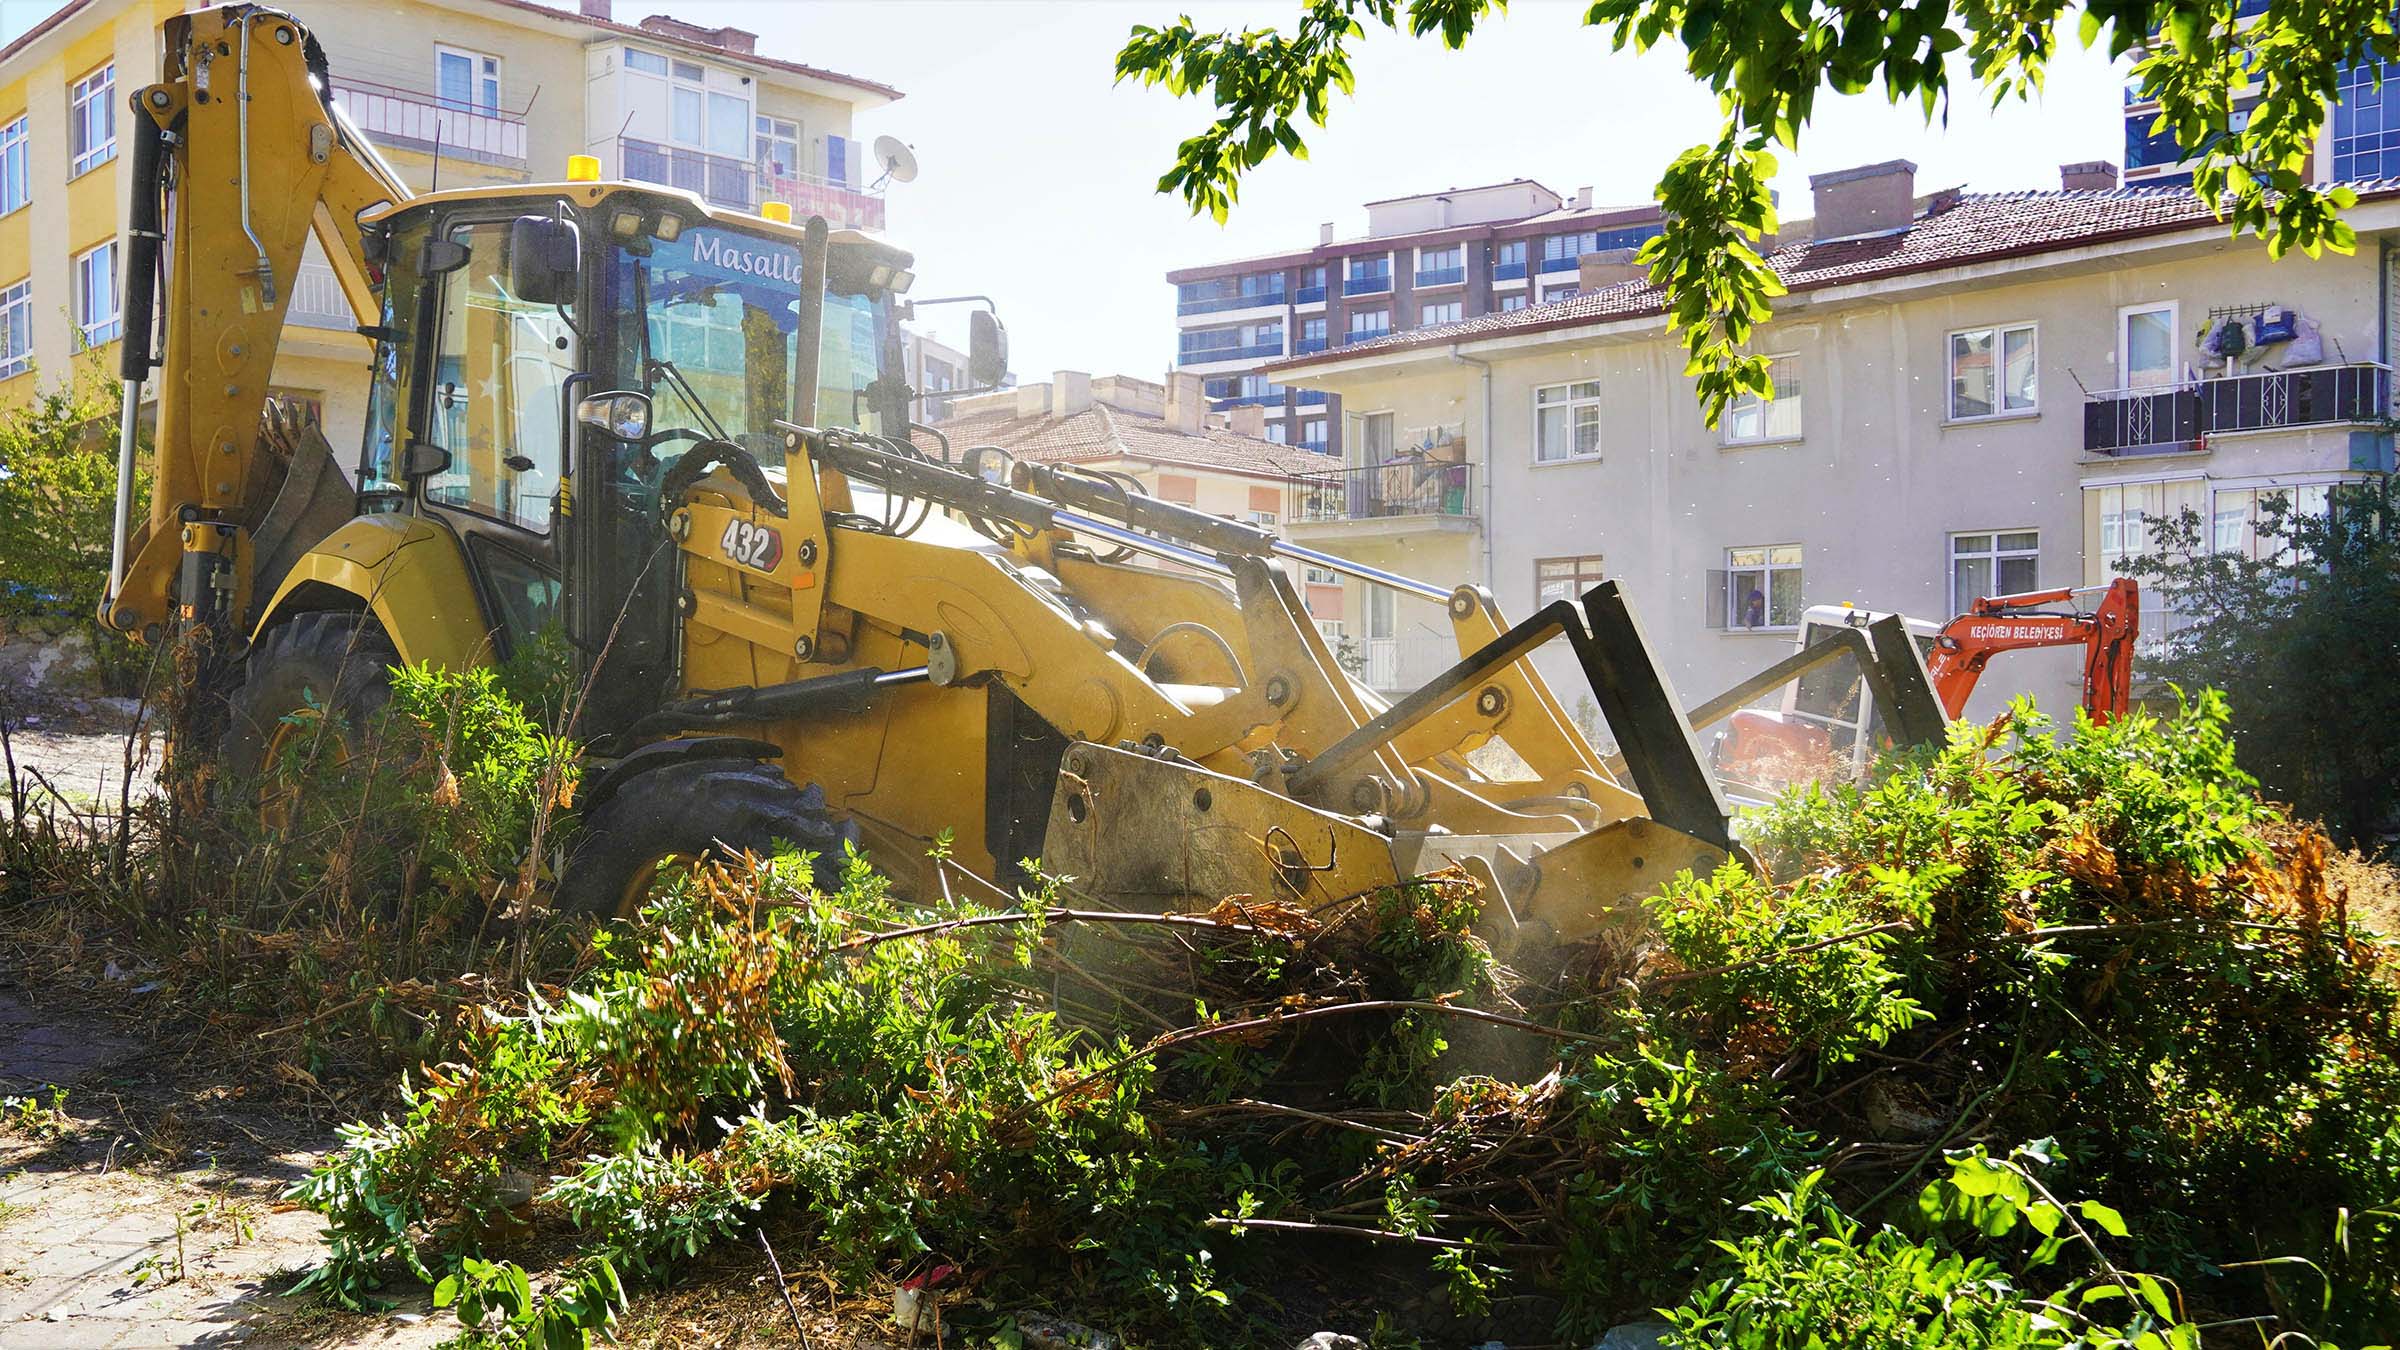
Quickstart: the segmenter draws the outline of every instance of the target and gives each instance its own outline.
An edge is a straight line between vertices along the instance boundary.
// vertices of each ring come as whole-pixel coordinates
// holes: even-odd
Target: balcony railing
[[[527,166],[526,126],[521,116],[433,95],[344,76],[331,81],[335,98],[361,130],[380,145],[442,155],[475,162],[517,168]]]
[[[1274,343],[1243,346],[1179,350],[1178,365],[1188,366],[1238,360],[1258,360],[1279,357],[1285,353],[1283,345],[1280,340]]]
[[[1287,302],[1284,291],[1277,290],[1272,292],[1247,293],[1178,301],[1178,315],[1185,316],[1257,308],[1281,307]]]
[[[1294,355],[1302,355],[1326,350],[1329,345],[1328,339],[1323,337],[1297,339],[1294,345]]]
[[[1414,276],[1414,287],[1421,289],[1463,284],[1465,279],[1465,268],[1457,267],[1417,271]]]
[[[1321,406],[1326,403],[1328,396],[1326,392],[1321,390],[1300,390],[1296,396],[1296,404],[1302,407]]]
[[[1370,276],[1347,278],[1342,287],[1344,296],[1354,296],[1386,293],[1392,289],[1393,283],[1390,275],[1386,273]]]
[[[2390,409],[2390,368],[2379,364],[2358,363],[2219,378],[2168,388],[2105,391],[2091,395],[2085,405],[2084,446],[2086,453],[2122,457],[2200,450],[2210,435],[2321,425],[2363,424],[2384,420]]]
[[[1293,300],[1296,305],[1305,305],[1321,303],[1327,299],[1327,289],[1324,285],[1301,286],[1293,292]]]
[[[1360,681],[1379,694],[1409,693],[1426,685],[1462,659],[1458,644],[1454,637],[1430,633],[1388,637],[1347,638],[1336,645],[1337,659],[1346,658],[1345,664]]]
[[[714,205],[742,211],[756,211],[763,202],[778,201],[792,205],[795,221],[822,214],[836,228],[879,230],[884,226],[885,202],[878,193],[864,191],[812,174],[777,171],[773,166],[629,137],[617,141],[619,171],[626,179],[660,184],[692,192]]]
[[[1271,394],[1246,394],[1218,397],[1211,400],[1211,407],[1218,410],[1247,406],[1281,408],[1286,400],[1282,392]]]
[[[1388,336],[1391,330],[1387,328],[1346,331],[1341,338],[1344,346],[1370,341]]]
[[[1579,270],[1580,257],[1567,257],[1563,258],[1546,258],[1541,261],[1540,272],[1547,273],[1573,271]]]
[[[1291,477],[1291,504],[1286,519],[1299,524],[1381,519],[1405,516],[1472,517],[1471,465],[1450,461],[1414,458]]]
[[[286,315],[286,324],[354,333],[358,321],[353,315],[335,272],[328,264],[310,261],[302,264],[292,279],[290,300]]]
[[[1526,264],[1521,262],[1495,264],[1493,271],[1493,280],[1498,281],[1518,280],[1525,278],[1527,274]]]

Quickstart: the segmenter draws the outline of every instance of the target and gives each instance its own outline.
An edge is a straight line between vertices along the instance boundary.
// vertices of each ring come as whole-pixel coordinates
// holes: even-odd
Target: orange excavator
[[[1695,732],[1722,719],[1728,727],[1716,737],[1714,757],[1721,779],[1769,786],[1845,767],[1854,775],[1884,746],[1937,740],[1946,721],[1960,716],[1993,656],[2009,651],[2079,645],[2085,649],[2081,706],[2098,722],[2106,722],[2130,709],[2133,653],[2139,630],[2139,588],[2133,578],[2118,578],[2103,587],[2065,588],[1976,599],[1966,612],[1944,624],[1842,606],[1815,606],[1805,611],[1795,654],[1693,710]],[[1778,708],[1744,706],[1778,686],[1785,690]],[[2090,610],[2064,607],[2097,595]]]

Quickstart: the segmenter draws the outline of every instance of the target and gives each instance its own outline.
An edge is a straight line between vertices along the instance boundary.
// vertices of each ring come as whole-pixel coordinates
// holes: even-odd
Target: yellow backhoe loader
[[[1733,848],[1726,806],[1624,597],[1609,583],[1510,625],[1480,587],[1432,588],[1085,475],[973,447],[919,449],[894,329],[911,257],[865,234],[723,209],[691,194],[570,164],[567,182],[411,194],[332,101],[321,48],[288,13],[233,4],[170,18],[161,80],[135,93],[124,362],[127,470],[146,382],[157,388],[156,483],[148,527],[135,533],[122,505],[105,621],[127,634],[215,651],[196,678],[220,685],[228,759],[256,766],[304,707],[356,722],[379,705],[395,662],[466,666],[500,659],[548,628],[564,631],[587,691],[573,734],[590,748],[560,904],[618,911],[663,858],[789,842],[826,851],[852,839],[902,887],[936,885],[927,851],[948,830],[956,866],[1003,896],[1029,857],[1113,902],[1209,904],[1234,893],[1316,904],[1454,862],[1484,882],[1497,932],[1583,933],[1682,868],[1711,868]],[[261,417],[291,284],[313,230],[374,349],[354,484],[309,429]],[[1427,688],[1388,704],[1344,674],[1285,571],[1299,561],[1446,604],[1461,659]],[[1526,658],[1552,640],[1570,645],[1622,756],[1613,772]],[[979,313],[972,362],[987,383],[1005,365],[998,323]],[[1495,741],[1513,751],[1513,777],[1479,772],[1468,755]]]

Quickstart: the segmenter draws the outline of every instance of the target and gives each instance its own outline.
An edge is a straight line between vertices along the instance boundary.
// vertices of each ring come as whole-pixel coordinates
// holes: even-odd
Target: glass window
[[[12,213],[29,203],[28,149],[28,125],[26,117],[21,116],[0,128],[0,214]]]
[[[2232,553],[2257,561],[2277,561],[2291,553],[2290,520],[2299,515],[2322,516],[2329,510],[2329,485],[2316,484],[2287,487],[2217,489],[2213,494],[2211,525],[2211,546],[2216,552]]]
[[[1503,242],[1496,247],[1494,257],[1496,266],[1522,268],[1527,260],[1527,242],[1522,240]]]
[[[111,63],[76,82],[71,89],[69,128],[72,163],[71,176],[78,176],[112,159],[115,154],[115,118],[114,67]]]
[[[2127,308],[2120,312],[2120,371],[2125,388],[2153,388],[2173,384],[2177,378],[2177,306],[2173,303]]]
[[[1450,301],[1445,303],[1427,304],[1421,307],[1420,325],[1430,325],[1457,322],[1463,317],[1463,306],[1461,301]]]
[[[1322,343],[1327,335],[1327,321],[1323,316],[1303,319],[1301,336],[1304,341],[1314,341]]]
[[[705,75],[703,67],[697,63],[677,60],[672,63],[672,74],[674,79],[696,82],[704,80]]]
[[[2031,324],[1957,331],[1949,336],[1950,419],[1963,420],[2033,410],[2037,405],[2037,357],[2035,328]]]
[[[441,102],[449,108],[487,114],[498,111],[501,99],[501,65],[497,57],[445,46],[436,46],[436,91]]]
[[[695,87],[678,87],[672,90],[672,136],[675,141],[690,146],[702,146],[705,142],[705,101],[703,91]]]
[[[1499,297],[1499,312],[1506,313],[1525,308],[1529,302],[1529,297],[1522,291],[1516,291]]]
[[[1323,451],[1327,445],[1327,420],[1322,418],[1303,420],[1301,435],[1302,448]]]
[[[1266,439],[1275,444],[1288,444],[1288,430],[1284,422],[1277,420],[1269,422],[1266,428]]]
[[[1976,599],[2027,593],[2038,589],[2039,534],[2034,531],[2001,531],[1952,535],[1951,544],[1950,585],[1950,614],[1965,614]]]
[[[750,147],[753,120],[749,101],[735,95],[711,91],[708,95],[709,152],[723,157],[740,159]]]
[[[451,456],[449,466],[425,483],[427,500],[483,514],[535,532],[548,533],[557,492],[563,444],[562,405],[564,382],[575,370],[571,331],[555,305],[524,302],[509,293],[504,252],[508,222],[480,222],[457,229],[451,237],[468,247],[468,263],[442,278],[428,440]]]
[[[1574,600],[1604,579],[1601,555],[1585,555],[1572,557],[1536,559],[1536,608],[1561,600]]]
[[[1348,317],[1348,332],[1353,337],[1384,334],[1390,331],[1390,312],[1386,309],[1352,311]]]
[[[1536,463],[1550,463],[1597,458],[1600,453],[1600,387],[1596,380],[1542,387],[1535,392]]]
[[[1574,284],[1567,284],[1546,286],[1542,289],[1540,299],[1543,304],[1571,298],[1580,293],[1579,287]]]
[[[1581,233],[1547,236],[1543,241],[1543,257],[1546,262],[1575,259],[1587,250],[1586,245],[1590,236]]]
[[[661,55],[640,49],[628,48],[625,53],[625,66],[628,71],[664,76],[668,73],[668,61]]]
[[[0,290],[0,379],[9,378],[25,373],[31,368],[31,323],[30,278]]]
[[[761,116],[756,119],[757,139],[756,148],[759,164],[771,175],[781,178],[797,178],[801,171],[799,149],[800,139],[798,122],[792,120]]]
[[[1774,398],[1765,401],[1753,394],[1743,394],[1728,405],[1721,421],[1722,438],[1726,444],[1746,444],[1799,438],[1802,433],[1802,392],[1797,354],[1771,356],[1768,371]]]
[[[1729,629],[1796,628],[1804,611],[1802,596],[1802,546],[1794,544],[1729,548],[1726,553],[1726,617]]]
[[[122,330],[117,272],[117,244],[112,240],[76,257],[74,264],[76,291],[75,317],[83,346],[93,347],[120,337]]]
[[[1356,256],[1346,260],[1348,278],[1354,280],[1389,277],[1391,268],[1391,259],[1387,253],[1368,256]]]

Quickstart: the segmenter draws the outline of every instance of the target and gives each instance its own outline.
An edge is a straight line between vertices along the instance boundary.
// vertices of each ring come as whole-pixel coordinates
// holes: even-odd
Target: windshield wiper
[[[665,376],[680,396],[703,420],[714,439],[728,441],[732,439],[720,422],[680,370],[671,360],[653,356],[645,361],[645,380],[654,384],[661,375]]]

